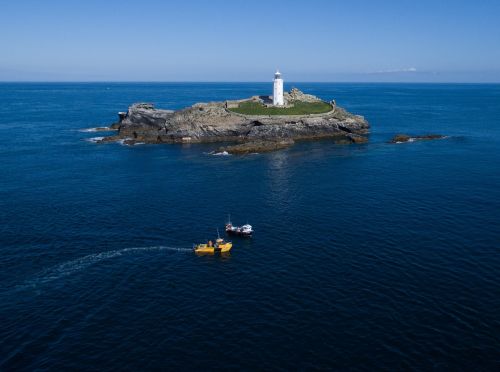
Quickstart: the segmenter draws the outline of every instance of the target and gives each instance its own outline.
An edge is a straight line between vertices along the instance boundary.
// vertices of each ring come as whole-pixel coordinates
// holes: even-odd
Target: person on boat
[[[213,246],[213,242],[210,240],[209,239],[208,246],[211,247]]]

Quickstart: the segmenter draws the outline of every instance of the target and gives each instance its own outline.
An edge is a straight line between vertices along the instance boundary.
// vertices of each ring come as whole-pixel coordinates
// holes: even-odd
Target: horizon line
[[[6,80],[0,80],[0,84],[13,83],[17,84],[28,83],[47,83],[51,84],[72,83],[85,83],[92,84],[99,83],[106,84],[110,83],[129,84],[137,83],[158,84],[187,83],[218,84],[216,83],[235,84],[267,84],[273,81],[229,81],[219,80],[221,81],[211,80],[201,81],[187,80],[171,81],[167,80],[163,81],[133,80],[80,80]],[[302,83],[325,84],[478,84],[491,85],[500,84],[500,80],[488,82],[480,81],[474,82],[476,81],[307,81],[298,80],[294,81],[288,81],[285,83]]]

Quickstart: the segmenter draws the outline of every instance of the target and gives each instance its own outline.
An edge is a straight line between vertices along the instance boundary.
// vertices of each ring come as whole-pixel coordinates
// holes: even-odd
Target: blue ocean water
[[[322,84],[296,83],[297,87],[365,116],[373,127],[367,145],[334,145],[330,140],[300,143],[285,151],[239,157],[209,155],[215,144],[122,146],[118,144],[96,144],[85,140],[102,134],[80,130],[109,124],[134,101],[154,102],[158,107],[176,109],[195,103],[269,93],[270,84],[130,84],[126,83],[12,84],[0,84],[0,362],[1,370],[202,369],[354,369],[491,370],[500,368],[500,85]],[[251,223],[256,231],[253,239],[235,239],[230,257],[198,257],[189,250],[193,243],[214,237],[230,213],[235,224]],[[386,142],[396,133],[447,135],[446,139],[393,145]]]

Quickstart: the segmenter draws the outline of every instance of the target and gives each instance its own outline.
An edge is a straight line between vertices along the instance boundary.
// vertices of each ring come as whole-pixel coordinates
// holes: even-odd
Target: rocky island
[[[298,140],[331,138],[337,143],[366,143],[369,124],[362,116],[352,114],[338,106],[334,101],[326,102],[315,96],[306,94],[295,88],[289,92],[281,93],[281,102],[277,105],[270,96],[256,96],[246,99],[234,101],[199,103],[187,108],[176,111],[157,109],[150,103],[137,103],[130,106],[127,112],[120,112],[118,122],[111,126],[119,132],[115,135],[102,138],[99,142],[122,141],[126,144],[145,143],[187,143],[230,142],[234,145],[219,148],[229,153],[246,153],[272,151],[288,147]]]

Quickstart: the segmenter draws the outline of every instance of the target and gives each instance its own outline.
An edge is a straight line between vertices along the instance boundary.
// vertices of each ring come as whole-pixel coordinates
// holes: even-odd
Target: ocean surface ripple
[[[496,370],[500,369],[500,166],[500,85],[392,84],[295,84],[298,88],[327,99],[367,118],[373,128],[368,145],[336,146],[329,140],[299,143],[281,152],[243,156],[214,156],[218,144],[120,146],[92,142],[132,102],[146,101],[168,109],[177,109],[194,103],[245,97],[269,91],[268,84],[145,84],[139,83],[41,84],[0,84],[0,132],[5,140],[0,147],[0,370],[209,370],[220,369],[267,370],[351,369],[358,370]],[[236,224],[251,223],[256,233],[252,239],[232,238],[234,247],[229,256],[195,256],[191,244],[214,238],[222,230],[228,213]],[[396,132],[416,135],[439,133],[448,137],[438,141],[418,141],[396,145],[387,143]]]

